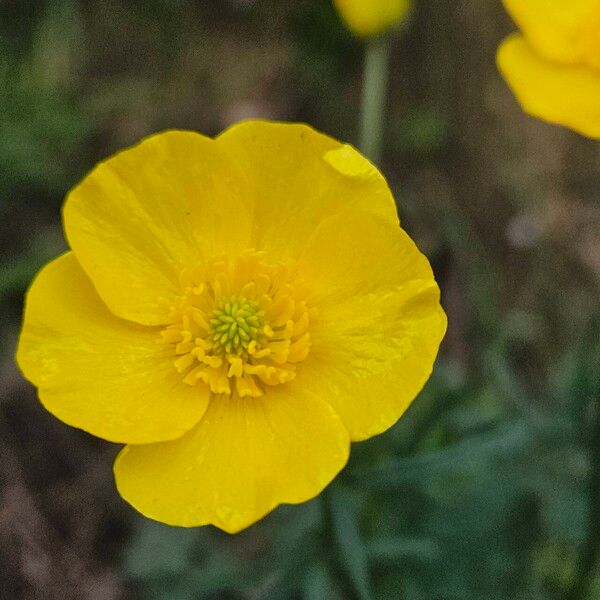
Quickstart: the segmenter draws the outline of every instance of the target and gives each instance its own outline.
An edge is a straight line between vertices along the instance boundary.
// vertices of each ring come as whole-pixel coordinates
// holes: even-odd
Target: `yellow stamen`
[[[299,278],[294,265],[270,265],[264,261],[263,253],[248,251],[236,259],[218,258],[196,268],[185,269],[180,276],[182,292],[171,308],[170,324],[162,333],[162,340],[173,348],[175,368],[187,385],[205,384],[215,394],[255,397],[264,394],[266,387],[285,383],[295,377],[297,365],[305,359],[310,349],[310,311],[305,298],[307,291],[304,282]]]

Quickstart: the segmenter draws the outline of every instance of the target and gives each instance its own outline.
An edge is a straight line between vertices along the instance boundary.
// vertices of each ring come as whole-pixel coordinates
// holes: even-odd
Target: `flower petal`
[[[380,34],[394,25],[406,15],[410,6],[409,0],[334,0],[337,8],[347,25],[357,36],[368,37]]]
[[[117,486],[121,495],[139,511],[152,519],[178,526],[197,526],[211,523],[230,533],[235,533],[255,522],[281,503],[301,503],[317,495],[345,465],[349,451],[348,434],[332,408],[318,397],[308,395],[291,382],[280,388],[270,389],[266,395],[258,398],[214,396],[204,417],[194,429],[178,440],[157,444],[127,447],[118,455],[114,468]]]
[[[39,387],[40,400],[49,411],[64,422],[113,442],[144,443],[176,438],[195,425],[206,410],[209,394],[204,387],[184,385],[173,365],[172,349],[160,343],[159,330],[130,323],[114,317],[102,302],[72,253],[67,253],[50,263],[38,274],[27,295],[24,322],[17,354],[17,361],[26,378]]]
[[[251,228],[251,213],[239,187],[241,178],[213,140],[192,132],[172,131],[153,136],[101,163],[68,195],[64,210],[64,221],[67,238],[80,263],[93,282],[103,300],[116,315],[144,324],[153,325],[167,322],[168,305],[161,298],[171,299],[178,291],[178,278],[183,266],[197,265],[204,257],[229,251],[237,252],[248,248]]]
[[[536,52],[551,61],[573,64],[595,61],[591,51],[592,32],[588,25],[595,23],[596,53],[600,49],[599,42],[600,34],[598,27],[600,16],[600,2],[596,0],[503,0],[505,7]],[[600,60],[598,55],[595,60]]]
[[[256,121],[241,123],[224,132],[217,141],[247,176],[248,192],[255,205],[256,235],[254,248],[271,252],[276,256],[297,258],[309,235],[324,218],[348,208],[357,207],[378,214],[396,224],[398,220],[394,199],[383,177],[373,165],[350,146],[342,144],[302,124],[283,124]]]
[[[431,373],[438,348],[446,329],[446,317],[439,303],[439,290],[427,260],[403,231],[376,217],[360,211],[348,211],[321,224],[312,237],[303,256],[304,274],[313,291],[312,301],[319,311],[311,323],[311,352],[298,370],[297,384],[309,389],[318,389],[341,417],[353,441],[366,439],[384,431],[396,422],[422,388]]]
[[[522,36],[510,36],[499,48],[497,59],[499,68],[525,111],[541,119],[569,127],[589,137],[600,139],[600,72],[581,66],[567,66],[555,64],[544,60],[537,55]]]

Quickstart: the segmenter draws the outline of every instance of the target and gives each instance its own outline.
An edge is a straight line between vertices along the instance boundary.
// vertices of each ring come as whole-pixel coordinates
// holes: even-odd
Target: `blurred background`
[[[600,575],[595,569],[600,542],[600,151],[597,143],[524,115],[495,69],[494,56],[499,41],[514,28],[498,0],[416,0],[410,18],[395,37],[384,156],[381,167],[394,189],[403,225],[432,261],[451,323],[432,379],[403,419],[387,433],[354,447],[351,462],[325,495],[305,505],[282,508],[234,538],[211,527],[187,531],[145,521],[118,497],[112,481],[112,459],[120,448],[62,424],[39,406],[34,389],[19,376],[13,359],[25,289],[40,266],[64,250],[59,211],[66,192],[99,160],[151,133],[168,128],[188,128],[212,135],[239,119],[259,117],[306,122],[344,141],[356,142],[363,48],[342,25],[329,0],[0,0],[0,599],[187,600],[583,600],[600,598]]]

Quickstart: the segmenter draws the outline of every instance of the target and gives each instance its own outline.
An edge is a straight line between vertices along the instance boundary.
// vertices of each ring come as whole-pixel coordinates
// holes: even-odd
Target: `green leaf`
[[[354,496],[339,485],[330,487],[327,494],[330,505],[331,525],[338,545],[339,555],[339,561],[360,600],[373,600],[370,581],[367,550],[358,527],[358,519]]]
[[[534,438],[534,431],[528,424],[521,422],[512,425],[504,426],[493,431],[471,436],[462,441],[441,450],[414,457],[389,460],[384,466],[353,475],[362,481],[362,485],[377,489],[406,484],[411,481],[427,481],[450,472],[460,472],[471,471],[481,466],[484,462],[508,456],[512,456],[522,451]]]
[[[402,559],[410,559],[422,562],[430,562],[439,558],[440,550],[438,546],[433,540],[426,538],[399,537],[380,537],[369,541],[367,547],[369,559],[373,562],[384,563],[393,563]]]
[[[1,266],[2,275],[0,279],[0,297],[12,293],[22,292],[29,284],[35,275],[47,260],[46,257],[27,257],[14,261],[11,265]]]
[[[140,521],[136,533],[128,549],[125,560],[125,568],[132,577],[138,579],[155,576],[161,574],[183,574],[188,568],[190,551],[200,533],[198,529],[189,529],[172,527],[148,520]]]
[[[331,596],[333,588],[333,582],[325,565],[321,564],[315,564],[310,567],[304,578],[302,587],[304,600],[328,600]]]

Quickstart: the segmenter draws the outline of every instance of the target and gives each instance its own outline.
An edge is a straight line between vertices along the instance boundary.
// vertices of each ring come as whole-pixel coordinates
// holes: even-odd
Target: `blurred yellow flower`
[[[499,48],[497,60],[501,71],[525,111],[539,118],[569,127],[589,137],[600,139],[600,0],[503,0],[506,8],[521,30],[522,35],[516,34],[507,38]]]
[[[354,34],[360,37],[369,37],[381,34],[395,25],[405,17],[410,6],[410,0],[333,0],[343,19]]]
[[[214,140],[192,132],[174,131],[156,135],[98,165],[68,196],[64,209],[64,227],[72,250],[41,270],[29,290],[17,358],[24,375],[39,388],[40,401],[62,421],[111,441],[129,444],[118,454],[114,469],[119,494],[146,516],[172,525],[195,526],[211,523],[232,533],[251,525],[281,503],[301,503],[317,495],[347,463],[350,441],[364,440],[389,428],[403,413],[429,377],[447,323],[429,263],[399,226],[393,197],[380,173],[358,152],[303,125],[247,122],[231,128]]]

